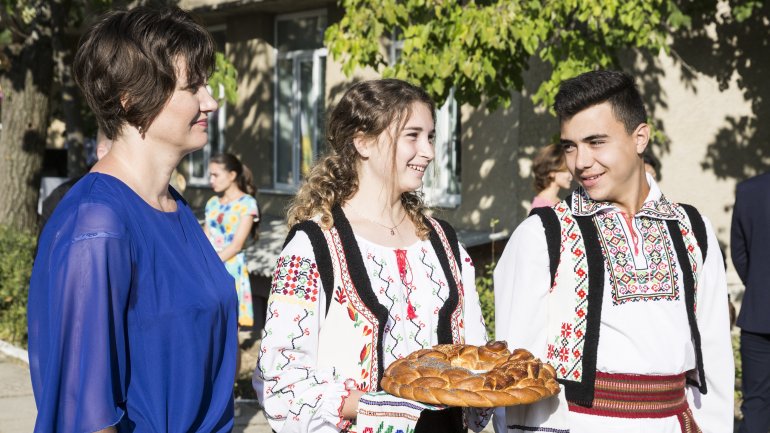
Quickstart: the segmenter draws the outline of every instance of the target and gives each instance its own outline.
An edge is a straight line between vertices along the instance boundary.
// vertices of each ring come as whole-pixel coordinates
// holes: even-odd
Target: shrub
[[[495,264],[494,262],[484,266],[482,273],[476,277],[476,286],[481,306],[482,314],[486,325],[489,341],[495,341],[495,308],[494,301],[493,278],[493,272]]]
[[[489,340],[494,342],[495,338],[495,310],[494,299],[493,272],[496,265],[497,258],[494,241],[490,243],[491,252],[491,262],[480,268],[481,272],[477,274],[475,282],[481,306],[482,314],[486,327]],[[499,222],[499,219],[494,218],[490,220],[490,226],[492,233],[495,233],[496,226]]]
[[[0,226],[0,339],[25,347],[27,343],[27,305],[29,281],[33,262],[33,257],[36,241],[33,235],[15,230],[4,226]]]

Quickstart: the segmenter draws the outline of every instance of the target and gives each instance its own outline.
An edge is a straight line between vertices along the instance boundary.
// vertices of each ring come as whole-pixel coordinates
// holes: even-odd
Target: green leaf
[[[11,43],[12,39],[12,35],[10,29],[6,28],[0,32],[0,47],[5,46]]]
[[[209,80],[209,85],[212,90],[212,94],[215,99],[220,100],[224,99],[231,104],[237,103],[237,71],[233,65],[227,59],[223,53],[217,52],[215,55],[215,69]]]
[[[732,7],[732,14],[735,19],[739,24],[751,17],[753,13],[754,8],[760,9],[761,5],[761,1],[746,1],[746,3],[734,5]]]

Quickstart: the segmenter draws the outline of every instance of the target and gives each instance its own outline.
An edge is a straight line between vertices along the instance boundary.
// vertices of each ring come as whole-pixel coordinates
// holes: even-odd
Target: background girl
[[[240,326],[253,326],[254,318],[251,287],[243,249],[248,237],[256,238],[257,228],[260,217],[256,200],[251,171],[235,156],[228,153],[214,155],[209,163],[210,183],[215,195],[208,200],[205,209],[205,231],[220,258],[225,264],[226,269],[235,280],[235,288],[238,295],[239,307],[238,322]]]

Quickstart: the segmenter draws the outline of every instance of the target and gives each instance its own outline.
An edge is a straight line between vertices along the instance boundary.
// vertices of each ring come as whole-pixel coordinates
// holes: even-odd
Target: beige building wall
[[[735,294],[742,286],[729,258],[730,228],[735,187],[739,179],[720,177],[703,164],[707,159],[708,145],[716,139],[728,116],[752,115],[751,106],[733,79],[728,88],[721,90],[716,80],[698,73],[690,86],[685,86],[680,69],[669,56],[659,56],[655,61],[666,73],[658,83],[666,98],[665,105],[656,106],[657,116],[663,123],[666,133],[670,140],[670,148],[663,151],[656,149],[661,161],[661,177],[660,186],[669,199],[694,205],[710,220],[720,244],[728,259],[728,285]]]
[[[239,156],[253,171],[255,186],[259,189],[271,186],[272,180],[272,167],[263,163],[272,160],[273,150],[273,83],[272,76],[275,59],[272,42],[273,36],[273,18],[271,14],[255,13],[253,14],[239,14],[227,20],[227,54],[239,72],[238,87],[238,101],[228,114],[226,133],[226,144],[229,151]],[[263,212],[270,213],[277,207],[283,207],[283,203],[277,202],[270,197],[259,197]]]
[[[445,218],[457,227],[468,230],[491,231],[491,220],[500,220],[494,230],[510,233],[518,216],[516,186],[517,163],[516,158],[520,148],[519,131],[520,96],[514,93],[510,107],[490,112],[484,107],[473,108],[467,105],[462,106],[461,161],[461,203],[458,208],[438,210],[438,216]]]

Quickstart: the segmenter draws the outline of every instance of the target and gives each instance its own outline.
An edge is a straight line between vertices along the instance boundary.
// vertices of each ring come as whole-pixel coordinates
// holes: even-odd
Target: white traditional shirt
[[[650,191],[642,208],[629,220],[611,203],[590,201],[581,189],[574,193],[583,199],[573,213],[592,214],[601,221],[600,240],[611,253],[604,261],[605,276],[596,370],[604,372],[649,375],[676,375],[696,368],[696,358],[687,317],[682,274],[666,225],[657,222],[669,204],[652,178],[648,176]],[[547,314],[551,281],[549,258],[543,224],[538,216],[531,216],[517,228],[508,243],[494,273],[496,312],[496,339],[507,340],[509,347],[524,347],[543,360],[547,359],[549,318]],[[697,423],[704,433],[721,433],[733,431],[733,409],[734,368],[729,327],[725,271],[718,241],[708,220],[704,217],[709,247],[705,261],[696,273],[696,318],[701,337],[701,347],[708,390],[705,396],[692,386],[687,387],[688,401]],[[613,418],[569,412],[563,391],[557,399],[549,399],[533,405],[507,408],[507,420],[497,411],[494,424],[496,432],[546,431],[580,433],[638,432],[677,433],[681,431],[677,417],[635,419]],[[622,256],[632,259],[624,262],[617,259]]]
[[[345,379],[331,369],[318,369],[318,339],[325,320],[325,295],[310,240],[304,232],[299,231],[281,253],[272,285],[272,293],[283,289],[283,278],[293,278],[286,271],[289,266],[300,271],[307,280],[306,287],[315,287],[310,293],[302,292],[311,304],[281,301],[272,296],[267,307],[268,314],[254,384],[271,427],[278,432],[338,432],[342,424],[341,409],[348,392],[344,384]],[[368,277],[379,302],[388,309],[388,318],[382,338],[384,366],[417,350],[438,344],[437,330],[439,310],[450,295],[447,280],[430,240],[420,241],[403,249],[385,247],[356,236]],[[487,337],[475,284],[475,271],[467,252],[460,246],[460,262],[464,292],[464,317],[465,343],[477,345],[485,344]]]

